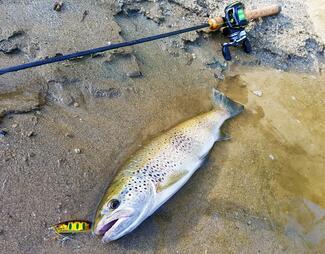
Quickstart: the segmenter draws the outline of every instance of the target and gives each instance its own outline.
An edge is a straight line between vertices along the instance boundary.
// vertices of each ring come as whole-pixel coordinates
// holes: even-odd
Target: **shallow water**
[[[300,240],[299,244],[321,250],[324,246],[325,234],[325,161],[324,153],[325,149],[325,131],[324,127],[325,121],[325,103],[324,76],[316,77],[303,74],[284,73],[274,70],[248,70],[242,69],[237,72],[239,76],[228,77],[225,83],[221,85],[233,97],[245,103],[247,107],[246,117],[244,125],[248,127],[240,137],[250,143],[249,147],[257,154],[259,158],[251,158],[252,162],[251,166],[261,178],[261,188],[265,188],[270,196],[266,199],[268,214],[279,223],[279,233],[283,233],[289,238]],[[243,93],[233,83],[242,84],[242,90],[247,91],[248,99],[243,97]],[[257,91],[262,91],[263,95],[259,97],[253,94]]]

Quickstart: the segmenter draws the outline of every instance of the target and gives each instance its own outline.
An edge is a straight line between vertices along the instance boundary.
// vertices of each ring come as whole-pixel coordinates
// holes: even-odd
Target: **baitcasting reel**
[[[249,53],[252,51],[251,45],[248,39],[246,34],[245,27],[248,23],[245,13],[245,7],[243,3],[239,2],[235,2],[235,3],[228,5],[225,9],[224,25],[220,28],[222,33],[229,38],[230,42],[222,44],[222,53],[226,61],[230,61],[231,59],[230,46],[237,47],[241,45],[243,48],[244,52]]]

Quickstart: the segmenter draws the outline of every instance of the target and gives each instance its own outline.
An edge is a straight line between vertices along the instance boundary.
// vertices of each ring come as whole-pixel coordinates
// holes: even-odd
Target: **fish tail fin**
[[[229,118],[231,118],[239,114],[244,110],[244,106],[232,100],[219,91],[215,89],[213,89],[213,101],[215,105],[216,106],[220,107],[229,113]]]

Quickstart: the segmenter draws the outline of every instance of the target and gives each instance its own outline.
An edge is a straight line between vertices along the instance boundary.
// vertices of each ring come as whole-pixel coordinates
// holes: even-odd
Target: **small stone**
[[[74,149],[74,151],[76,154],[80,154],[81,152],[82,151],[78,148]]]
[[[53,9],[58,12],[60,12],[61,11],[63,6],[63,2],[55,2],[54,5]]]
[[[32,122],[34,126],[36,126],[38,122],[38,118],[36,116],[32,116],[31,121]]]
[[[12,128],[17,128],[18,124],[14,124],[13,123]]]
[[[192,58],[195,59],[196,59],[196,54],[192,53]]]
[[[254,90],[256,91],[253,91],[253,94],[259,97],[261,97],[263,94],[263,92],[258,90]]]
[[[89,13],[88,9],[87,11],[86,9],[83,13],[81,21],[82,23],[86,17]]]
[[[4,130],[0,130],[0,137],[5,137],[8,133],[8,132]]]
[[[140,71],[136,70],[137,71],[132,71],[127,73],[127,76],[130,78],[137,78],[142,76],[142,73]]]
[[[271,160],[275,160],[275,157],[271,154],[270,153],[269,157]]]
[[[33,131],[29,131],[26,135],[28,136],[26,137],[31,137],[36,135]]]
[[[66,132],[65,137],[72,138],[73,138],[73,134],[69,133],[67,133]]]
[[[62,208],[62,204],[63,203],[59,202],[56,208],[59,210],[63,209]]]
[[[63,161],[63,159],[58,159],[57,162],[59,169],[62,165]]]
[[[253,223],[249,220],[247,223],[248,226],[249,224],[249,226]]]
[[[74,102],[73,106],[76,108],[80,106],[79,103],[75,102]]]

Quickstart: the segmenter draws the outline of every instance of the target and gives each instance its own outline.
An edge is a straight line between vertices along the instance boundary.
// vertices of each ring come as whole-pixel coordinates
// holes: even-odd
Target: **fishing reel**
[[[252,49],[246,33],[245,28],[249,22],[246,18],[245,11],[245,7],[243,3],[239,2],[236,2],[229,5],[225,8],[225,17],[223,17],[224,25],[220,29],[223,34],[229,38],[230,42],[222,44],[222,53],[226,61],[230,61],[232,57],[231,58],[230,48],[231,46],[235,47],[242,46],[243,50],[247,53],[251,53]]]

